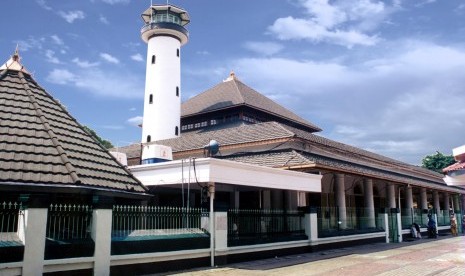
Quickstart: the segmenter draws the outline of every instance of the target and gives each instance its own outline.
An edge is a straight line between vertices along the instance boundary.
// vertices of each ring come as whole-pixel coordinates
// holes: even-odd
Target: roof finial
[[[233,70],[231,70],[231,71],[228,78],[225,80],[224,81],[238,80],[238,79],[235,74]]]
[[[19,44],[17,44],[15,51],[15,52],[12,57],[12,58],[14,61],[18,61],[19,63]]]

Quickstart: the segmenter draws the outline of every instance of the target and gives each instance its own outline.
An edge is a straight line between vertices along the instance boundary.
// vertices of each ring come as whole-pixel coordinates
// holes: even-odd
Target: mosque
[[[423,168],[405,163],[358,148],[325,138],[319,134],[322,129],[246,85],[233,73],[217,85],[181,103],[180,52],[181,46],[188,42],[189,34],[186,27],[190,20],[187,11],[172,5],[154,5],[142,14],[145,25],[141,32],[142,39],[148,44],[146,72],[146,82],[141,143],[113,150],[126,154],[130,171],[153,193],[158,204],[200,206],[205,202],[206,192],[215,193],[214,204],[233,209],[277,209],[294,210],[308,205],[322,210],[321,221],[327,227],[349,227],[348,210],[363,210],[364,214],[357,213],[351,224],[363,229],[376,228],[378,215],[385,210],[401,213],[401,217],[424,216],[432,210],[437,210],[441,217],[447,218],[449,210],[463,211],[465,204],[465,191],[461,188],[446,186],[441,175]],[[358,216],[368,217],[363,222]]]
[[[292,252],[307,252],[318,247],[377,241],[400,242],[409,235],[409,227],[416,222],[425,230],[427,216],[435,216],[439,231],[448,231],[451,216],[463,216],[465,207],[465,188],[459,185],[446,185],[441,174],[326,138],[319,134],[321,128],[245,84],[233,72],[215,86],[181,103],[181,47],[190,40],[187,28],[190,18],[186,10],[167,4],[152,5],[142,13],[141,39],[147,43],[146,78],[141,142],[107,151],[68,113],[64,107],[41,87],[22,64],[17,50],[8,61],[0,66],[0,180],[0,217],[13,220],[0,226],[0,275],[35,275],[59,272],[73,272],[77,275],[124,275],[153,271],[167,263],[178,269],[181,264],[212,265],[246,258],[259,258]],[[464,148],[459,148],[456,155],[458,163],[447,169],[450,184],[463,176]],[[184,209],[168,208],[170,224],[149,227],[149,221],[163,218],[155,210],[161,206],[176,206]],[[183,223],[191,207],[209,211],[199,211],[194,223]],[[74,208],[71,213],[85,223],[59,224],[70,217],[70,208]],[[181,210],[182,224],[172,210]],[[89,206],[83,212],[74,209]]]

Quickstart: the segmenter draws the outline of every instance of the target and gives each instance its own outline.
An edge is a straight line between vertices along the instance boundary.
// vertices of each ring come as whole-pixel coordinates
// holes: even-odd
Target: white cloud
[[[142,124],[143,118],[142,116],[136,116],[134,117],[133,117],[127,120],[127,123],[133,126],[138,126]]]
[[[112,130],[120,130],[124,129],[124,126],[118,125],[103,125],[102,128]]]
[[[115,57],[114,57],[111,55],[107,53],[101,53],[100,56],[101,58],[110,63],[117,64],[119,64],[120,61]]]
[[[57,35],[54,35],[50,36],[54,44],[61,46],[65,45],[64,44],[63,40]]]
[[[131,1],[129,0],[102,0],[102,2],[112,5],[117,4],[127,4]]]
[[[79,90],[101,97],[128,98],[142,98],[144,93],[144,82],[142,77],[126,72],[107,70],[103,71],[93,67],[73,72],[65,69],[53,69],[46,78],[46,80],[52,83],[75,87]]]
[[[144,60],[141,54],[137,53],[138,54],[131,55],[131,59],[135,61],[141,62],[145,61]]]
[[[65,69],[53,69],[46,78],[46,80],[52,83],[58,84],[65,85],[75,82],[76,78],[76,75]]]
[[[384,3],[380,1],[366,0],[352,0],[332,2],[328,0],[304,0],[299,2],[306,9],[306,17],[302,18],[297,18],[290,16],[277,19],[268,29],[273,34],[279,39],[284,40],[307,40],[316,43],[324,42],[349,47],[356,45],[372,46],[378,43],[381,39],[375,34],[368,33],[377,28],[387,17],[391,13],[396,10],[396,5],[386,7]]]
[[[197,51],[196,54],[201,55],[205,55],[203,56],[207,55],[210,55],[210,52],[206,50],[200,50],[202,51]]]
[[[59,15],[69,23],[73,23],[75,20],[80,19],[84,19],[85,17],[84,11],[76,10],[75,11],[71,11],[67,12],[62,11],[58,12],[58,16]]]
[[[416,164],[420,162],[422,157],[436,150],[448,153],[450,149],[462,144],[465,133],[465,88],[462,83],[465,78],[465,49],[449,47],[435,44],[415,41],[398,41],[392,43],[391,51],[383,51],[383,58],[362,61],[349,66],[343,63],[343,59],[316,62],[277,58],[245,58],[234,61],[228,64],[244,82],[260,92],[277,99],[279,103],[324,129],[323,135],[332,139]],[[285,97],[275,97],[275,95],[285,95]],[[214,68],[210,72],[218,70]]]
[[[45,55],[47,59],[48,62],[55,64],[59,64],[61,63],[57,57],[55,56],[55,52],[52,50],[46,50]]]
[[[49,6],[47,4],[45,0],[36,0],[36,3],[42,8],[46,10],[51,10],[53,9]]]
[[[108,19],[104,16],[102,15],[100,15],[99,18],[100,22],[104,23],[104,24],[108,25],[109,23]]]
[[[273,55],[281,51],[284,47],[283,45],[273,42],[265,42],[249,41],[244,44],[244,47],[247,49],[262,55],[269,56]]]
[[[97,66],[101,63],[97,62],[92,62],[94,63],[87,61],[82,61],[78,58],[77,57],[73,59],[72,62],[79,66],[79,67],[84,68],[96,67]]]
[[[138,110],[134,107],[132,107],[128,110],[131,111],[135,111]]]
[[[37,50],[41,50],[43,47],[43,43],[45,42],[45,38],[43,37],[39,37],[39,38],[31,36],[26,40],[19,40],[14,42],[17,43],[19,47],[20,51],[24,51],[26,52],[32,49]]]

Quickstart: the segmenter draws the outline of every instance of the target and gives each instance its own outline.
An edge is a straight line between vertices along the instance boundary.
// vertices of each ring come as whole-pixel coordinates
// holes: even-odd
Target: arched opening
[[[178,47],[177,52],[177,57],[181,56],[180,55],[180,51]]]
[[[179,88],[177,85],[176,90],[176,96],[179,97]]]
[[[152,55],[151,62],[153,64],[155,64],[156,60],[156,56],[154,55]]]
[[[153,102],[153,94],[150,94],[149,97],[149,104],[152,104]]]
[[[151,142],[151,135],[148,135],[147,138],[147,142]]]
[[[179,134],[179,129],[177,125],[175,128],[175,135],[178,136]]]

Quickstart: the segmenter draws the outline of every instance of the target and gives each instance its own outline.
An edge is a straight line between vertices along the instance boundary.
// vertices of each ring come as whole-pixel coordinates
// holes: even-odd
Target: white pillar
[[[395,193],[395,185],[393,184],[388,184],[387,187],[387,198],[388,208],[396,208]]]
[[[228,234],[227,232],[228,228],[227,217],[227,212],[221,211],[215,211],[214,215],[215,217],[215,242],[214,240],[215,247],[215,251],[218,250],[225,250],[227,247],[227,238]]]
[[[306,209],[304,220],[305,232],[310,242],[313,242],[318,240],[318,223],[317,212],[316,208],[307,207],[307,211]]]
[[[410,222],[413,215],[413,195],[412,188],[409,184],[405,189],[405,202],[406,206],[404,207],[405,209],[405,214],[403,214],[406,218],[407,216]],[[402,210],[401,211],[402,213]]]
[[[111,237],[112,215],[112,209],[94,209],[92,219],[92,228],[91,235],[95,243],[94,260],[94,275],[102,276],[106,275],[110,275],[110,268],[111,246]]]
[[[338,210],[338,215],[341,229],[343,229],[347,228],[347,216],[346,211],[345,190],[345,180],[344,182],[345,175],[343,174],[336,174],[335,177],[335,184],[336,202],[339,212]]]
[[[43,275],[43,270],[45,249],[46,231],[48,208],[29,208],[25,210],[25,219],[24,223],[25,235],[25,243],[23,264],[22,275]]]
[[[373,193],[373,183],[372,179],[364,179],[364,201],[366,210],[367,220],[367,225],[365,225],[369,228],[374,228],[376,227],[375,216],[374,204]]]

